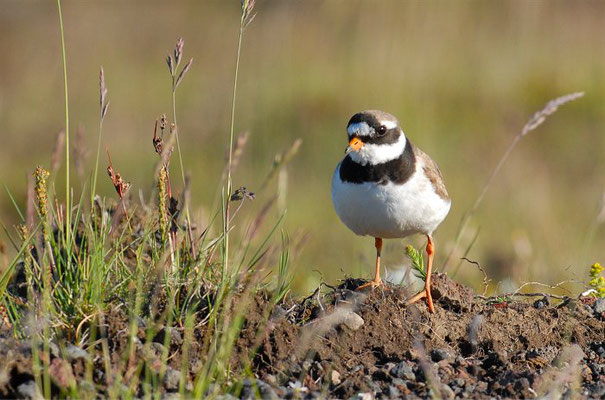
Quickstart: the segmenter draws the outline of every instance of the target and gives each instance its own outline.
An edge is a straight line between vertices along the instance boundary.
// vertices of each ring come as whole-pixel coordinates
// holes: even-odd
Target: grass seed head
[[[48,201],[47,184],[47,180],[50,175],[50,173],[42,167],[38,166],[35,171],[33,175],[35,180],[35,184],[34,188],[36,195],[37,203],[40,216],[43,222],[43,231],[45,238],[48,238],[48,229],[47,225],[48,217]]]
[[[174,51],[174,58],[176,62],[176,68],[179,65],[182,57],[184,44],[184,40],[181,36],[177,41]]]
[[[184,67],[180,73],[177,79],[175,86],[178,87],[183,78],[186,73],[190,68],[192,64],[193,60],[193,58],[191,58]]]
[[[104,70],[102,66],[101,66],[99,75],[100,103],[101,120],[103,120],[106,114],[109,105],[109,101],[106,102],[106,97],[108,92],[105,81]]]

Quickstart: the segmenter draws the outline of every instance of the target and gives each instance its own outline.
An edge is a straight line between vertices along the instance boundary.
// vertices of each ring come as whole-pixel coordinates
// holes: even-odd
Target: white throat
[[[397,142],[390,144],[364,144],[360,150],[350,152],[349,155],[353,161],[363,166],[368,164],[375,165],[380,164],[399,158],[405,149],[406,143],[405,135],[402,132]]]

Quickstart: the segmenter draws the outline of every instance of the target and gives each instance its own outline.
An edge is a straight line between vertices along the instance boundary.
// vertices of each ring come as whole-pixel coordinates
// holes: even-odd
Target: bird
[[[352,115],[347,126],[348,143],[344,157],[336,167],[332,180],[332,202],[338,217],[356,235],[374,237],[376,250],[375,275],[373,279],[357,289],[374,288],[383,285],[380,274],[380,263],[383,239],[399,239],[415,234],[425,235],[427,239],[426,251],[427,256],[425,287],[406,302],[411,304],[426,297],[429,312],[434,313],[434,306],[430,290],[432,269],[435,250],[433,233],[449,213],[451,202],[439,167],[429,156],[413,144],[405,134],[397,118],[389,113],[378,110],[365,110]]]

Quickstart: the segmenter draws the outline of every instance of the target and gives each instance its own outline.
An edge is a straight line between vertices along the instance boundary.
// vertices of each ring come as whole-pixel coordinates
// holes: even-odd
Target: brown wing
[[[414,150],[416,158],[423,160],[423,170],[426,175],[430,181],[435,191],[439,196],[445,200],[449,199],[449,196],[445,186],[441,172],[437,164],[425,153],[417,147],[415,145]]]

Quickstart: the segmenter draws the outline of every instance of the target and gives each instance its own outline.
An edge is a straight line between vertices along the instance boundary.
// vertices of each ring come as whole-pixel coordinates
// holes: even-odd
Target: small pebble
[[[339,372],[335,370],[334,369],[331,373],[331,381],[333,385],[339,385],[341,382],[341,376]]]
[[[594,305],[594,310],[595,314],[600,315],[604,313],[605,313],[605,298],[601,298],[597,300]]]
[[[364,325],[364,321],[362,317],[356,313],[354,312],[349,312],[345,317],[343,323],[350,329],[354,331],[358,330],[360,327]]]
[[[545,308],[550,305],[549,297],[545,296],[543,298],[536,300],[533,304],[534,307],[538,309],[542,309]]]
[[[72,362],[77,360],[79,359],[83,359],[89,361],[90,361],[90,354],[86,351],[74,345],[70,345],[66,348],[65,353],[65,355],[68,361]]]
[[[442,349],[433,349],[431,352],[431,358],[433,362],[437,362],[448,359],[450,356],[448,352],[446,350]]]
[[[181,376],[181,372],[169,367],[168,367],[165,373],[163,382],[165,387],[167,391],[175,391],[179,389],[180,382]]]
[[[25,383],[21,384],[17,387],[17,391],[24,399],[39,400],[44,400],[44,398],[34,380],[32,380]]]
[[[366,392],[364,393],[359,393],[351,397],[349,400],[374,400],[374,396],[372,393]]]
[[[416,381],[416,377],[411,366],[405,361],[402,361],[390,370],[389,373],[393,376],[397,378],[404,379],[412,381]]]

